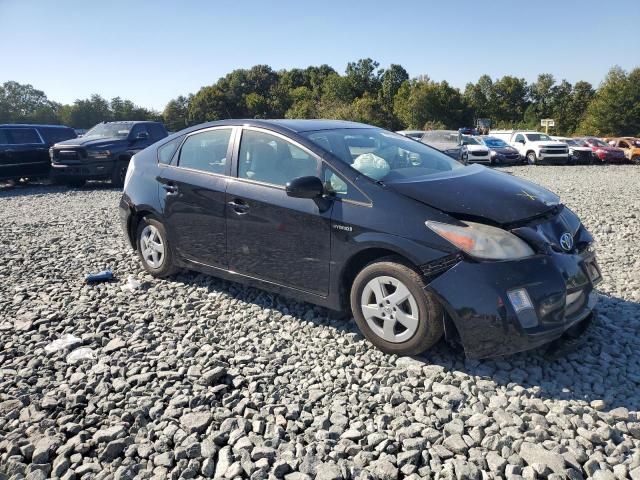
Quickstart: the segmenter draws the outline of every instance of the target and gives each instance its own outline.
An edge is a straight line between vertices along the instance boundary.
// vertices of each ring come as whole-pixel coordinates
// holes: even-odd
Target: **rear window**
[[[7,129],[9,139],[9,143],[14,144],[41,144],[42,142],[36,130],[32,128],[13,128],[11,129]]]

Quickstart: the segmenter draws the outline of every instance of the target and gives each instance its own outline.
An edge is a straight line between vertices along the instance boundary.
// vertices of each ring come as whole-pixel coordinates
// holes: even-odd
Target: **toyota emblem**
[[[568,251],[572,250],[574,242],[573,241],[573,237],[570,233],[566,232],[566,233],[562,234],[560,238],[560,245],[563,250]]]

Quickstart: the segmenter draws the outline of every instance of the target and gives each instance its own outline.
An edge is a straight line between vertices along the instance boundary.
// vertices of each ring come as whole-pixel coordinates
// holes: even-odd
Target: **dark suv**
[[[0,180],[9,180],[30,179],[49,176],[50,168],[48,149],[53,143],[77,137],[75,131],[71,128],[65,126],[53,125],[9,124],[0,126]]]
[[[162,123],[146,121],[120,121],[100,123],[80,137],[76,139],[57,143],[50,150],[52,177],[55,182],[76,186],[84,184],[86,180],[110,180],[114,186],[122,187],[127,170],[130,158],[136,153],[168,135]]]

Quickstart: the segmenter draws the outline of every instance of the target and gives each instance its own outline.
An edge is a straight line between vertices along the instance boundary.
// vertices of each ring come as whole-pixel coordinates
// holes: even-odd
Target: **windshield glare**
[[[110,138],[122,138],[127,137],[131,129],[131,125],[122,123],[115,123],[113,124],[99,124],[94,127],[84,134],[83,137]]]
[[[341,129],[304,132],[303,134],[312,142],[331,153],[356,170],[375,181],[391,182],[395,180],[403,180],[426,176],[462,168],[463,165],[444,154],[428,146],[397,134],[380,129]]]
[[[609,145],[605,142],[595,138],[591,139],[591,141],[594,145],[601,147],[608,147],[611,145]]]
[[[497,148],[508,147],[507,143],[501,139],[494,137],[484,137],[483,140],[485,145],[489,147]]]
[[[481,143],[479,140],[471,136],[467,135],[462,135],[462,142],[466,142],[467,145],[480,145]]]
[[[551,141],[553,140],[549,135],[538,133],[534,133],[536,134],[526,134],[527,137],[529,141]]]

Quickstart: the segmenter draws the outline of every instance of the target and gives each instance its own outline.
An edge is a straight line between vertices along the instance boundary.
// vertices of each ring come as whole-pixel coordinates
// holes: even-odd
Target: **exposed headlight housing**
[[[89,150],[87,153],[89,157],[94,158],[108,158],[111,156],[111,152],[108,150],[103,150],[93,151]]]
[[[425,221],[427,227],[469,255],[480,259],[491,260],[513,260],[533,256],[534,252],[528,244],[518,237],[502,229],[474,222],[461,222],[465,226],[458,226],[439,222]]]

